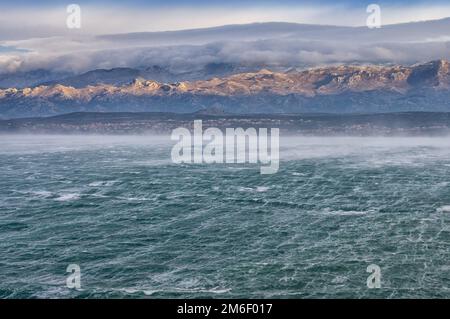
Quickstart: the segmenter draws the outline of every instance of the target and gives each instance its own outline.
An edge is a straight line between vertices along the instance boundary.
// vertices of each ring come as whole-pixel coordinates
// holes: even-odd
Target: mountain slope
[[[220,78],[216,77],[208,80],[186,81],[174,83],[165,83],[138,78],[129,83],[120,85],[110,84],[99,84],[80,87],[67,86],[62,84],[44,85],[21,89],[13,88],[0,90],[0,116],[7,117],[45,116],[78,111],[124,111],[141,112],[145,111],[164,112],[191,112],[213,107],[236,113],[286,113],[309,112],[329,112],[334,113],[404,111],[450,111],[449,99],[450,93],[450,63],[444,59],[409,67],[403,66],[336,66],[312,69],[302,71],[274,72],[265,69],[251,73],[242,73]],[[126,76],[130,76],[129,69],[124,69]]]

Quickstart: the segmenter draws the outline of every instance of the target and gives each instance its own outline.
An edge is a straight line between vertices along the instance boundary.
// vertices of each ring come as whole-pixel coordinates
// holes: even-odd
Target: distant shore
[[[101,113],[79,112],[49,117],[12,119],[6,120],[0,120],[0,133],[75,134],[79,133],[86,134],[166,134],[178,127],[192,128],[193,121],[197,119],[202,120],[205,129],[209,127],[228,128],[247,127],[264,128],[280,128],[280,132],[285,135],[310,135],[321,136],[338,135],[361,136],[418,136],[422,135],[441,136],[450,134],[450,113],[442,112],[417,112],[395,113],[365,114],[285,114],[281,115],[273,114],[214,114],[192,113],[187,114],[171,113]]]

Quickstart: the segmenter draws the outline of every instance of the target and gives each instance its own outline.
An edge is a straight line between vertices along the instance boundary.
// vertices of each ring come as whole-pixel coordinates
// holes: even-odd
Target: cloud
[[[173,30],[192,29],[233,24],[242,24],[273,21],[312,24],[347,26],[364,26],[368,15],[366,11],[367,2],[346,3],[338,4],[315,2],[280,1],[275,4],[262,2],[242,3],[234,5],[205,4],[201,6],[181,4],[152,6],[125,4],[95,5],[81,3],[81,10],[82,26],[81,30],[71,30],[66,27],[66,20],[68,16],[66,9],[66,4],[55,4],[51,6],[41,6],[31,3],[27,6],[15,6],[11,4],[0,4],[0,40],[14,40],[44,37],[106,34]],[[381,3],[382,23],[391,24],[438,19],[450,17],[450,4],[437,2],[423,4],[395,5]]]
[[[78,73],[98,68],[162,66],[178,73],[199,69],[211,62],[273,67],[304,67],[335,63],[401,63],[406,64],[449,57],[450,19],[395,25],[384,26],[380,29],[369,29],[365,27],[351,27],[281,23],[260,23],[168,32],[123,33],[130,31],[199,25],[216,23],[262,21],[279,18],[290,20],[325,22],[329,19],[337,25],[344,16],[348,25],[360,19],[352,19],[353,15],[346,16],[343,7],[329,6],[320,10],[316,7],[301,7],[306,10],[301,12],[299,8],[293,8],[289,11],[273,8],[270,12],[262,7],[258,10],[225,10],[218,16],[213,15],[216,9],[210,8],[194,12],[180,8],[167,12],[162,10],[137,12],[131,8],[119,13],[113,7],[98,13],[98,8],[84,11],[83,30],[65,30],[65,11],[55,7],[36,12],[33,20],[32,13],[25,10],[20,14],[26,17],[21,27],[11,21],[19,21],[19,12],[2,14],[0,24],[16,30],[13,35],[0,34],[0,38],[11,38],[0,42],[0,73],[31,70],[42,68],[57,71]],[[399,20],[419,16],[414,10],[417,6],[403,12],[399,6],[383,14],[383,22],[389,21],[392,12],[396,12]],[[440,7],[441,13],[435,7],[428,7],[419,17],[428,17],[446,14],[447,7]],[[45,21],[36,28],[36,36],[28,38],[30,30],[41,18]],[[115,30],[118,34],[96,35],[96,31],[104,34],[106,30]],[[356,15],[364,21],[365,13],[358,10]],[[346,9],[356,13],[355,8]]]
[[[62,55],[54,54],[41,55],[33,52],[20,55],[0,58],[0,68],[9,72],[16,70],[30,70],[38,68],[46,68],[61,72],[73,72],[77,73],[99,68],[130,67],[141,67],[155,65],[166,67],[175,73],[187,72],[199,69],[212,62],[251,66],[286,67],[303,67],[327,64],[346,63],[400,63],[407,64],[449,57],[450,42],[384,43],[361,43],[352,45],[348,42],[343,42],[293,40],[289,38],[283,39],[270,39],[254,41],[219,42],[202,45],[189,45],[154,47],[142,47],[94,50],[88,51],[67,53]]]
[[[28,50],[24,49],[17,48],[13,46],[4,46],[0,45],[0,53],[4,54],[13,53],[24,52],[28,52]]]

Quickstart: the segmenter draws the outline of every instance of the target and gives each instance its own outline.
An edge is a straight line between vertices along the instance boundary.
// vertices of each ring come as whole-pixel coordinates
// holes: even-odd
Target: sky
[[[274,21],[314,24],[364,26],[367,16],[366,9],[368,4],[374,3],[380,5],[384,24],[436,19],[450,17],[450,1],[440,1],[398,0],[382,1],[372,0],[366,1],[346,0],[340,1],[320,0],[316,1],[284,0],[271,1],[265,0],[229,0],[225,1],[209,0],[164,0],[91,1],[77,0],[69,1],[41,0],[0,1],[0,39],[18,39],[64,35],[69,33],[64,22],[67,17],[66,6],[73,3],[79,4],[82,10],[82,27],[78,32],[84,34],[103,34],[190,29],[224,25]]]
[[[450,16],[450,1],[391,0],[387,1],[370,0],[366,1],[346,0],[342,1],[320,0],[313,1],[285,0],[270,1],[266,0],[171,0],[86,1],[82,0],[61,1],[51,0],[20,0],[10,1],[0,0],[0,73],[31,70],[42,67],[63,71],[80,72],[95,68],[106,68],[155,64],[176,68],[213,62],[246,63],[252,62],[273,64],[312,65],[324,63],[375,62],[391,62],[409,63],[424,59],[449,58],[450,23],[439,27],[428,24],[410,31],[402,29],[390,29],[388,25],[417,21],[439,20]],[[221,29],[216,32],[198,31],[195,35],[183,33],[160,33],[137,39],[130,34],[137,32],[155,32],[205,28],[265,22],[286,22],[304,24],[361,27],[358,32],[358,37],[352,38],[353,30],[345,30],[340,33],[317,30],[311,33],[304,30],[281,30],[278,24],[274,30],[241,30],[238,37]],[[369,31],[365,26],[368,15],[365,8],[372,3],[380,5],[382,30]],[[69,29],[66,24],[68,16],[67,5],[77,3],[81,9],[81,29]],[[103,37],[98,35],[109,35],[124,34],[124,38]],[[412,45],[416,51],[411,50]]]

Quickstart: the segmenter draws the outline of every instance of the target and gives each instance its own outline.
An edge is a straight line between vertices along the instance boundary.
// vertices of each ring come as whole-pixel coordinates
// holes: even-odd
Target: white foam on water
[[[437,212],[450,212],[450,205],[446,205],[439,207],[437,210]]]
[[[258,186],[254,188],[250,187],[238,187],[238,191],[241,192],[267,192],[270,188],[266,186]]]
[[[149,201],[154,200],[153,198],[143,197],[129,197],[117,196],[116,198],[121,200],[132,201]]]
[[[80,198],[80,194],[76,193],[71,193],[69,194],[64,194],[55,199],[56,201],[60,201],[62,202],[67,201],[78,200]]]
[[[295,172],[291,174],[294,176],[305,176],[305,174],[303,173],[302,173]]]
[[[331,282],[335,284],[342,284],[346,282],[347,280],[348,282],[348,277],[344,276],[338,276],[334,278]]]
[[[205,293],[222,294],[227,293],[231,291],[231,288],[224,288],[200,289],[202,288],[185,289],[173,288],[175,289],[154,290],[142,290],[142,291],[146,296],[150,296],[154,294],[159,292],[164,293]],[[137,290],[133,290],[134,292],[138,292]]]
[[[53,195],[52,194],[52,193],[48,191],[33,191],[30,193],[37,196],[35,197],[43,198],[47,198]]]
[[[369,213],[366,211],[348,211],[338,210],[336,211],[325,211],[324,213],[327,215],[347,216],[354,216],[365,215]]]

